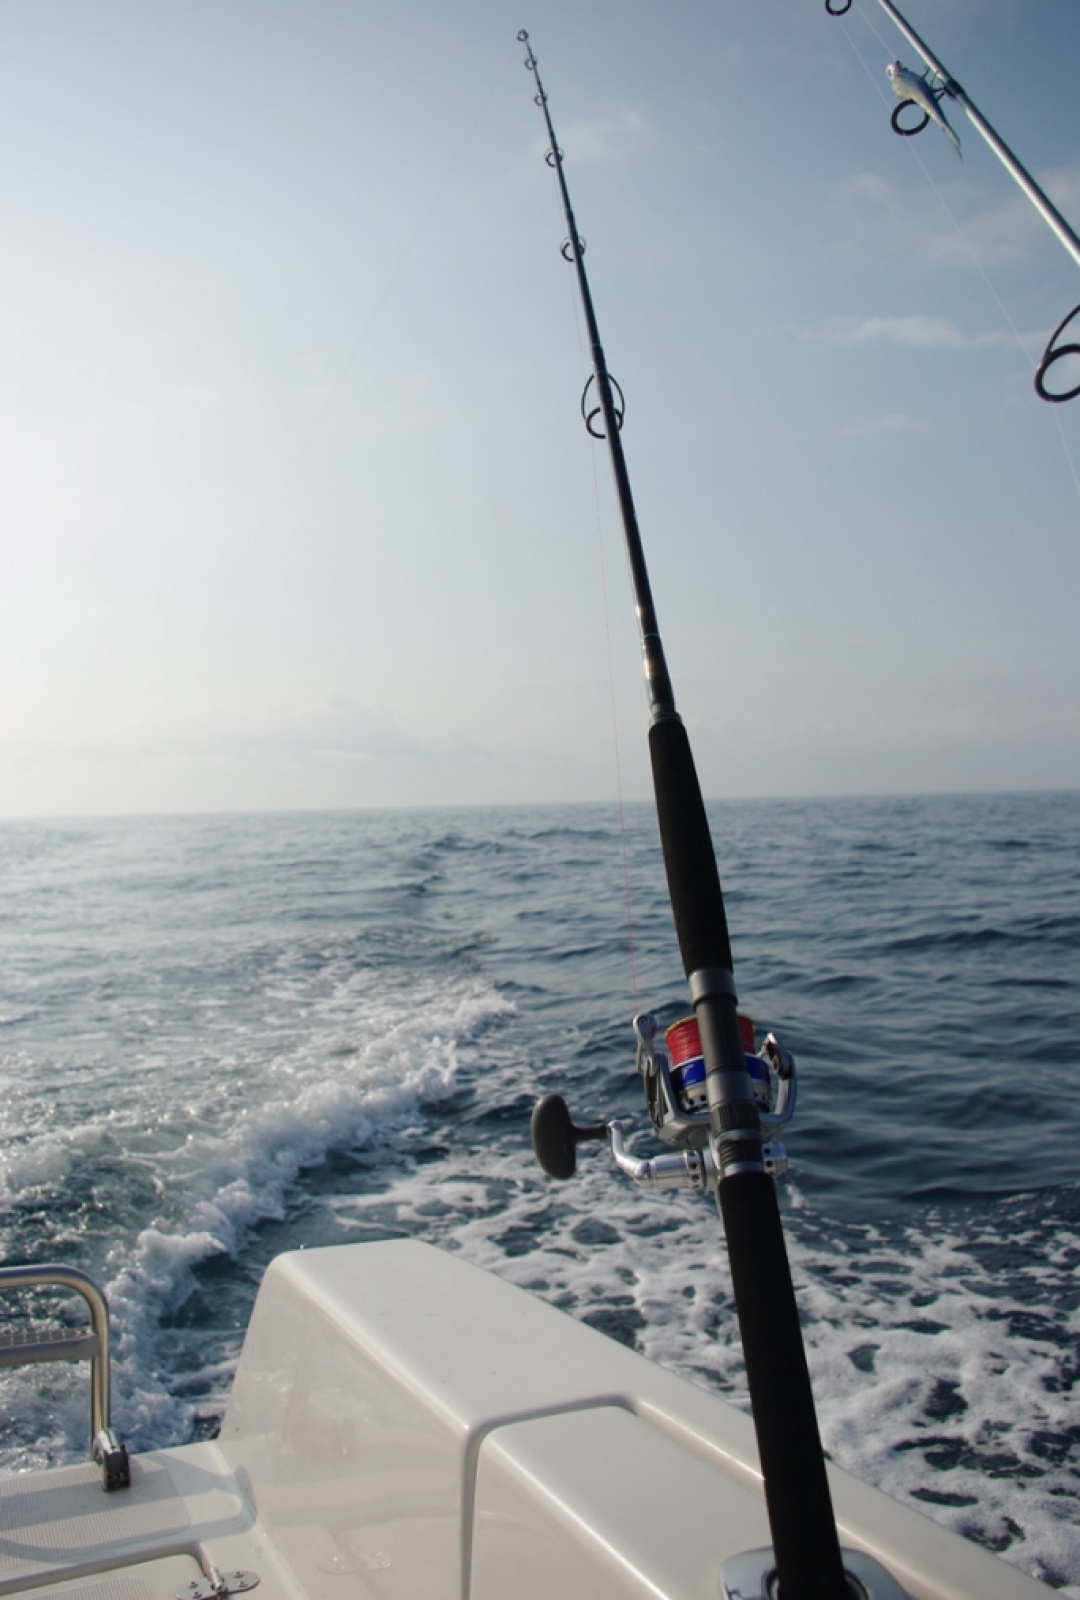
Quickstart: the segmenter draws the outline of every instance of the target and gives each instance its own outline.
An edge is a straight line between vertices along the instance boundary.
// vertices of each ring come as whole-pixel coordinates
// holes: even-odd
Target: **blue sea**
[[[538,1095],[560,1091],[579,1120],[633,1117],[639,1153],[653,1147],[634,1069],[633,1013],[651,1008],[666,1024],[687,1011],[652,809],[579,806],[0,823],[0,1117],[0,1228],[3,1260],[76,1263],[106,1283],[115,1323],[114,1421],[141,1448],[214,1433],[262,1271],[276,1252],[302,1246],[412,1234],[467,1256],[742,1406],[746,1395],[719,1222],[707,1197],[642,1194],[617,1174],[602,1145],[583,1146],[576,1179],[557,1185],[538,1171],[529,1148],[529,1112]],[[1056,1585],[1080,1596],[1080,1100],[1080,793],[1034,795],[728,803],[710,806],[743,1008],[795,1051],[801,1080],[782,1204],[826,1448],[837,1462]],[[12,1469],[80,1458],[87,1444],[86,1369],[58,1367],[0,1373],[0,1465]]]

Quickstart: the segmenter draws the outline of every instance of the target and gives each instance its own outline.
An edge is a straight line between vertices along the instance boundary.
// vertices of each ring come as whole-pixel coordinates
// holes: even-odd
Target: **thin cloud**
[[[901,186],[869,170],[847,176],[838,192],[878,229],[885,227],[926,266],[969,269],[975,262],[984,272],[998,266],[1012,266],[1027,261],[1049,236],[1047,225],[1025,195],[1002,174],[989,186],[949,186],[947,195],[938,196],[949,214],[946,219],[931,193],[915,179]],[[1080,165],[1051,169],[1038,175],[1038,182],[1055,207],[1069,220],[1080,215]],[[911,228],[913,210],[920,218],[917,229]]]
[[[974,350],[1011,346],[1014,341],[1013,335],[1007,331],[967,334],[946,318],[921,315],[897,317],[833,318],[820,329],[804,331],[801,338],[840,347],[847,347],[874,342],[884,342],[908,348],[948,350]]]
[[[639,144],[651,131],[646,121],[638,111],[630,107],[623,107],[614,116],[570,122],[560,133],[560,141],[568,157],[579,163],[604,163],[619,159],[631,148]]]
[[[450,737],[418,738],[402,731],[394,717],[385,710],[335,695],[329,702],[286,714],[253,732],[246,742],[251,747],[288,754],[340,761],[438,764],[450,755],[471,758],[486,753],[470,741]]]
[[[844,427],[841,431],[841,438],[866,438],[892,436],[917,430],[923,426],[906,413],[895,413],[872,417],[865,417],[857,419]]]
[[[403,731],[390,712],[339,696],[305,706],[265,705],[257,711],[222,708],[214,718],[203,716],[196,722],[183,717],[130,718],[125,725],[100,731],[92,736],[45,735],[13,740],[8,745],[24,755],[38,754],[115,761],[176,755],[191,759],[225,757],[240,761],[255,759],[318,760],[436,765],[451,757],[471,760],[489,753],[474,741],[456,736],[417,737]]]
[[[1047,233],[1047,225],[1024,195],[1011,186],[998,203],[957,219],[956,226],[931,236],[923,243],[921,253],[926,261],[939,265],[969,264],[973,255],[982,267],[1023,261]],[[1074,217],[1080,210],[1080,168],[1058,168],[1040,176],[1040,185],[1056,207],[1067,217]]]
[[[872,171],[853,175],[845,181],[842,187],[844,193],[855,198],[881,203],[891,203],[895,197],[895,186]]]

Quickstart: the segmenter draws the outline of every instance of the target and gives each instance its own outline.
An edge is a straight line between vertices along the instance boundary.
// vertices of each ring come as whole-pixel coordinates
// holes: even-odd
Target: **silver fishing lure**
[[[937,124],[950,140],[958,156],[962,160],[961,144],[958,137],[947,121],[936,96],[925,76],[921,76],[906,68],[898,61],[894,61],[885,69],[894,93],[901,101],[911,101],[922,109],[931,120]]]

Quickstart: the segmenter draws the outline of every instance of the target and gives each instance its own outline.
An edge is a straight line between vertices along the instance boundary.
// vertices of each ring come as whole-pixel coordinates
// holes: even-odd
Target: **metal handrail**
[[[91,1362],[91,1444],[110,1427],[110,1381],[109,1312],[105,1294],[89,1276],[78,1269],[64,1266],[0,1266],[0,1293],[23,1289],[56,1288],[67,1289],[80,1295],[88,1305],[92,1329],[90,1334],[65,1334],[37,1336],[27,1340],[0,1343],[0,1367],[10,1367],[38,1362],[69,1361],[89,1358]]]

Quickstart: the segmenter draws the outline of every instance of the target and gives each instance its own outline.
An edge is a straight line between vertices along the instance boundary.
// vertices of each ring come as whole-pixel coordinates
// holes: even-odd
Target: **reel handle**
[[[550,1176],[559,1180],[569,1179],[576,1171],[576,1144],[583,1140],[602,1140],[608,1138],[608,1127],[606,1123],[578,1126],[573,1123],[566,1103],[560,1095],[551,1094],[539,1100],[533,1110],[531,1121],[531,1135],[534,1152],[541,1167]]]

